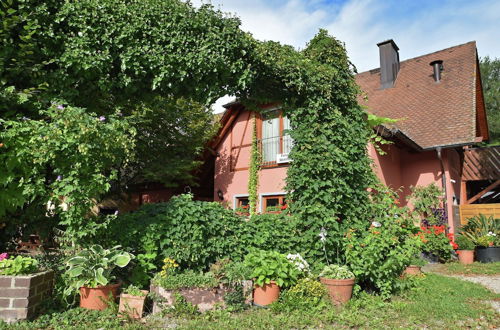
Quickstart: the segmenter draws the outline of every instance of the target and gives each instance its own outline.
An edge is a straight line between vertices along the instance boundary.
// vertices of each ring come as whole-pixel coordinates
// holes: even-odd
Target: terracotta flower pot
[[[94,287],[96,288],[82,287],[80,289],[80,307],[88,309],[98,310],[102,310],[107,309],[109,300],[116,300],[118,294],[118,290],[121,284],[120,282],[116,284],[111,284],[104,286]]]
[[[261,306],[266,306],[278,300],[280,292],[280,287],[274,281],[270,281],[272,282],[263,286],[255,286],[253,293],[253,299],[254,305]]]
[[[462,264],[469,265],[467,264],[472,264],[474,261],[474,250],[459,250],[457,251],[459,262]]]
[[[408,266],[407,266],[404,272],[404,275],[417,275],[421,274],[421,267],[419,266],[414,265],[410,265]]]
[[[128,314],[129,317],[138,319],[142,317],[143,312],[144,304],[148,291],[144,290],[140,290],[145,296],[136,296],[122,293],[120,296],[119,313],[124,314]]]
[[[353,287],[355,282],[355,278],[349,279],[334,279],[320,278],[321,283],[325,285],[327,289],[333,304],[339,305],[345,303],[349,301],[352,295]]]

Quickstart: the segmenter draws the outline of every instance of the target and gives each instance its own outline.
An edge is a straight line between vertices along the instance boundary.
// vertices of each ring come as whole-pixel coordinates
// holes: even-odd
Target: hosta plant
[[[280,287],[287,287],[293,285],[297,281],[298,271],[295,265],[288,260],[286,256],[275,251],[268,251],[258,250],[248,254],[245,258],[245,265],[252,269],[251,277],[254,278],[254,284],[261,287],[274,281]]]
[[[112,272],[117,267],[123,268],[128,265],[134,256],[127,252],[120,250],[120,245],[109,249],[105,249],[99,245],[93,245],[86,249],[80,250],[77,254],[66,261],[66,273],[71,280],[71,285],[67,290],[69,294],[73,290],[79,290],[79,288],[84,286],[89,287],[93,287],[104,286],[114,279]]]
[[[339,279],[337,280],[346,279],[350,279],[355,277],[353,273],[351,272],[347,266],[343,266],[334,264],[326,266],[320,274],[319,277],[330,279]]]

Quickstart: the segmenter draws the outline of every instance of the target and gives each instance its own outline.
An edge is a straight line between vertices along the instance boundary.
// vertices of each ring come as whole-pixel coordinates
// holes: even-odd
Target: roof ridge
[[[475,44],[476,42],[477,41],[473,40],[472,41],[449,47],[439,50],[425,54],[421,55],[398,62],[401,63],[399,64],[413,60],[415,60],[423,57],[432,55],[437,53],[464,46],[470,44]],[[376,67],[378,68],[375,68],[358,73],[355,75],[359,75],[367,73],[371,73],[372,71],[380,69],[380,67]]]

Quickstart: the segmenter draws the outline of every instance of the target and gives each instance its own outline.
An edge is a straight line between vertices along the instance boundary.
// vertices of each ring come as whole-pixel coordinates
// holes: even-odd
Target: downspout
[[[436,149],[438,160],[439,158],[442,174],[442,184],[444,192],[444,196],[443,207],[445,211],[447,216],[448,226],[446,227],[449,227],[449,220],[450,215],[448,211],[447,202],[448,194],[447,190],[446,175],[443,161],[442,156],[442,149],[441,147],[437,147]]]

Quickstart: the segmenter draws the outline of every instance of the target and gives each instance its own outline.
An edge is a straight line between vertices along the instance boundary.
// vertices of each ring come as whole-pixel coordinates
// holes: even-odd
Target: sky
[[[400,49],[400,59],[403,60],[475,40],[477,44],[479,56],[500,57],[500,0],[385,0],[202,0],[192,0],[193,5],[198,6],[202,3],[210,3],[221,10],[239,16],[242,22],[241,28],[253,34],[257,40],[273,40],[302,49],[321,27],[327,29],[331,35],[344,42],[350,58],[360,72],[380,67],[377,43],[392,38]],[[213,107],[214,112],[224,111],[221,105],[231,100],[229,95],[218,101]]]

